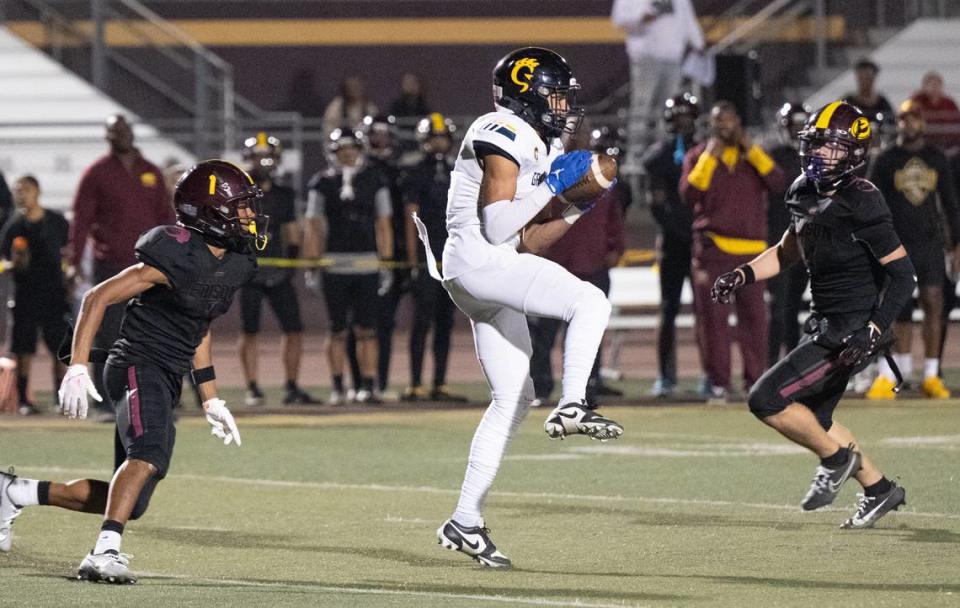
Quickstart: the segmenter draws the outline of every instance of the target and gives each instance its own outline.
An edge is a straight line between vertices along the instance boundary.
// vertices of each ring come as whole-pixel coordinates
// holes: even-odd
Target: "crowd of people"
[[[267,132],[250,136],[243,144],[243,164],[262,191],[268,238],[257,277],[240,291],[241,334],[239,348],[249,407],[266,403],[257,361],[262,301],[268,301],[282,331],[283,405],[321,402],[299,385],[304,324],[295,280],[300,266],[308,266],[305,284],[323,297],[329,316],[330,404],[387,400],[464,401],[446,384],[451,334],[459,312],[442,288],[423,271],[427,260],[411,215],[415,213],[426,226],[435,258],[440,259],[447,232],[447,196],[459,141],[455,123],[437,112],[423,115],[410,136],[402,139],[394,114],[380,114],[364,94],[361,79],[348,79],[326,111],[328,167],[312,177],[302,206],[283,168],[283,143]],[[659,234],[656,243],[661,302],[656,342],[659,368],[650,394],[666,398],[677,394],[676,325],[684,282],[691,281],[696,340],[703,371],[697,393],[714,401],[745,393],[771,365],[800,342],[808,275],[800,266],[740,292],[729,308],[710,304],[709,292],[718,275],[778,242],[791,219],[782,199],[800,173],[799,135],[811,109],[790,99],[777,112],[777,129],[768,151],[750,136],[733,104],[721,100],[707,108],[689,91],[663,101],[658,125],[643,124],[645,141],[639,161],[645,198]],[[42,184],[28,174],[12,182],[16,213],[10,211],[0,238],[0,252],[13,270],[9,351],[17,362],[17,399],[22,414],[37,412],[27,384],[39,334],[52,354],[64,349],[77,299],[71,287],[83,278],[98,284],[134,262],[133,245],[144,230],[174,221],[171,192],[182,167],[164,171],[139,154],[127,119],[117,114],[105,122],[109,153],[89,166],[78,187],[69,224],[62,214],[42,207]],[[874,87],[880,66],[863,58],[854,65],[857,88],[845,97],[869,118],[874,134],[863,174],[875,183],[891,208],[898,231],[918,271],[924,359],[918,386],[929,398],[949,397],[940,366],[960,263],[960,208],[960,112],[935,71],[924,75],[919,90],[896,108]],[[618,264],[625,249],[625,216],[636,194],[623,179],[599,203],[604,212],[589,214],[542,255],[608,294],[611,268]],[[556,385],[550,358],[563,322],[530,315],[534,405],[548,401]],[[407,295],[414,303],[409,345],[410,377],[401,391],[392,392],[390,374],[397,309]],[[630,129],[599,125],[564,138],[568,146],[608,153],[627,163]],[[870,399],[894,399],[895,374],[883,360],[854,383]],[[894,358],[909,385],[913,380],[911,304],[900,314]],[[391,110],[410,117],[428,109],[420,79],[409,73]],[[94,346],[104,353],[117,339],[123,306],[109,306]],[[622,394],[603,382],[599,352],[589,379],[588,400]],[[730,350],[736,342],[743,362],[742,386],[734,386]],[[425,381],[424,364],[430,334],[434,361],[431,382]],[[58,385],[64,366],[54,356],[54,380]],[[93,380],[102,393],[102,361]]]

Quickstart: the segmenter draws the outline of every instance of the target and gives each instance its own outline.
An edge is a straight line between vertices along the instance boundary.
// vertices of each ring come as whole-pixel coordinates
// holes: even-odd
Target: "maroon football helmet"
[[[266,246],[268,217],[260,213],[259,201],[264,194],[247,173],[232,163],[221,160],[207,160],[193,166],[181,176],[175,187],[174,204],[179,224],[202,235],[209,244],[238,252],[250,252],[251,246],[262,251]],[[242,217],[241,209],[247,209],[251,212]]]

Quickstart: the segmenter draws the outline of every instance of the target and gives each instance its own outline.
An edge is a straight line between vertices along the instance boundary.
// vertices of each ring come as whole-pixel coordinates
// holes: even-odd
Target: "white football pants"
[[[525,315],[554,318],[568,322],[564,345],[561,404],[579,402],[585,398],[587,382],[612,308],[605,295],[596,287],[575,277],[556,263],[531,254],[520,254],[501,264],[486,266],[443,282],[453,301],[471,320],[477,355],[492,394],[492,400],[477,429],[471,445],[466,473],[454,519],[463,526],[476,526],[482,522],[481,508],[498,470],[510,437],[525,417],[534,394],[528,366],[533,349]]]

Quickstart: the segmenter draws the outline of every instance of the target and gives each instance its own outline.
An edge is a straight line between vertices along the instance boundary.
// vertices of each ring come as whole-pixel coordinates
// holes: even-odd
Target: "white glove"
[[[206,418],[212,427],[211,434],[223,440],[225,445],[228,445],[235,440],[237,446],[241,446],[241,440],[239,432],[233,416],[222,399],[214,398],[208,400],[203,403],[203,407],[206,413]]]
[[[61,383],[58,393],[61,414],[72,419],[85,419],[88,411],[88,395],[100,403],[102,398],[97,391],[89,375],[86,364],[73,364],[68,367]]]

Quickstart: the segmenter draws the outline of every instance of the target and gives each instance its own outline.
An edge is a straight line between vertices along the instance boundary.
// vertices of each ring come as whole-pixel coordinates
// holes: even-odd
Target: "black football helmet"
[[[509,53],[498,62],[493,71],[493,95],[495,104],[510,110],[548,139],[557,137],[564,133],[572,134],[578,129],[585,110],[576,104],[576,96],[580,88],[566,60],[558,54],[547,49],[535,47],[525,47]]]
[[[396,119],[393,115],[364,116],[362,123],[362,131],[371,155],[380,158],[388,158],[392,156],[396,145],[397,135]]]
[[[699,117],[699,113],[698,98],[690,92],[686,92],[669,98],[665,102],[664,107],[663,116],[668,132],[675,133],[676,129],[675,121],[678,116],[689,116],[693,122]]]
[[[266,246],[268,217],[261,214],[259,202],[263,194],[250,175],[234,164],[221,160],[207,160],[195,165],[181,175],[175,186],[174,201],[178,223],[186,228],[197,232],[211,245],[242,253],[248,253],[252,247],[262,251]],[[243,214],[241,209],[248,209],[251,213]]]
[[[255,178],[269,177],[278,169],[283,151],[282,145],[279,139],[264,132],[259,132],[255,136],[247,138],[244,142],[242,154],[248,170]]]
[[[869,119],[855,106],[843,101],[835,101],[819,109],[810,116],[800,134],[800,159],[803,173],[816,187],[819,192],[826,192],[837,189],[853,177],[855,171],[866,162],[872,131]]]
[[[329,153],[334,154],[343,146],[355,146],[362,152],[365,147],[365,137],[364,132],[345,126],[333,130],[329,136],[327,148]]]
[[[777,121],[780,128],[787,141],[796,141],[810,116],[810,108],[801,102],[785,102],[780,108],[777,113]]]

